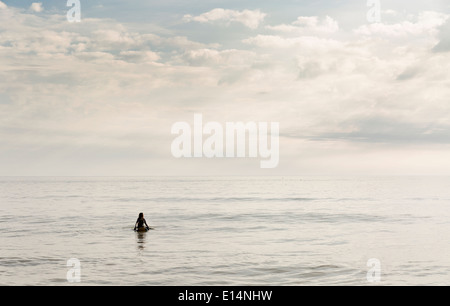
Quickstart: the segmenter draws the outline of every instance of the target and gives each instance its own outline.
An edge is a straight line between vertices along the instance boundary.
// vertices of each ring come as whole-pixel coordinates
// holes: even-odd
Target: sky
[[[83,176],[250,175],[450,175],[450,3],[446,1],[425,1],[381,0],[381,20],[374,22],[366,17],[371,8],[365,0],[335,1],[288,0],[206,1],[81,0],[81,22],[68,22],[66,0],[48,1],[0,0],[0,176]],[[172,135],[170,127],[177,122],[193,123],[195,114],[202,114],[204,122],[278,122],[280,127],[278,168],[261,170],[259,158],[174,158],[171,152]]]

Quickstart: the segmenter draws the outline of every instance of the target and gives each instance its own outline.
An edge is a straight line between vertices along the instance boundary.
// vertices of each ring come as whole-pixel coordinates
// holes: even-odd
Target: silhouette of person
[[[134,229],[136,231],[148,231],[150,229],[144,217],[144,214],[142,213],[140,213],[138,218],[135,224]]]

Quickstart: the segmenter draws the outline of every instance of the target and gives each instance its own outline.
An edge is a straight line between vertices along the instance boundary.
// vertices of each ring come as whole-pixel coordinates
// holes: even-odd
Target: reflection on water
[[[137,249],[140,251],[143,251],[145,248],[146,232],[136,232]]]

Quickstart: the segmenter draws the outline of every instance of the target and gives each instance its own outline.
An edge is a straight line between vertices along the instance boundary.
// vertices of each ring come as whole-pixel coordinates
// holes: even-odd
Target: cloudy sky
[[[381,21],[369,22],[367,1],[303,0],[233,0],[157,1],[81,0],[81,23],[68,22],[66,0],[54,0],[37,2],[24,0],[0,0],[0,175],[90,175],[97,176],[118,175],[244,175],[369,174],[450,174],[450,2],[445,0],[415,1],[381,0]],[[205,121],[224,122],[280,122],[280,163],[277,169],[259,169],[260,159],[176,159],[171,155],[172,125],[180,120],[192,123],[196,113],[202,114]]]

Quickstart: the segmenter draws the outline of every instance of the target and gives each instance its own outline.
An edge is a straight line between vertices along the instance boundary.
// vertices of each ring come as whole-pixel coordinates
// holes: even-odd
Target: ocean
[[[450,177],[309,177],[4,177],[0,177],[0,285],[40,285],[207,286],[254,286],[353,285],[357,286],[392,285],[450,285]],[[145,233],[134,233],[133,227],[140,211],[155,229]]]

